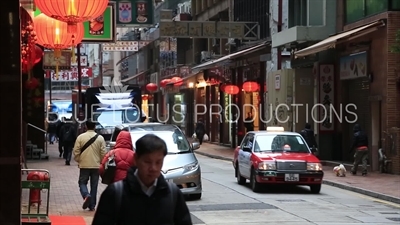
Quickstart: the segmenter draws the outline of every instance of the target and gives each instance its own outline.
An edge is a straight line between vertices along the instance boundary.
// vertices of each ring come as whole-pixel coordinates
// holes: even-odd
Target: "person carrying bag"
[[[133,145],[130,133],[126,131],[121,131],[117,137],[116,142],[115,148],[107,153],[103,159],[99,168],[99,172],[102,179],[102,184],[110,184],[124,179],[125,178],[130,167],[135,166],[134,153]]]
[[[80,169],[78,182],[81,195],[84,200],[82,208],[85,209],[89,208],[89,210],[94,211],[95,209],[97,192],[99,180],[99,168],[101,160],[103,159],[106,153],[106,144],[104,139],[102,135],[97,134],[94,130],[96,124],[89,119],[86,123],[87,131],[79,135],[76,140],[73,151],[74,155],[74,159],[78,164],[79,169]],[[87,186],[90,179],[90,194],[87,187]]]

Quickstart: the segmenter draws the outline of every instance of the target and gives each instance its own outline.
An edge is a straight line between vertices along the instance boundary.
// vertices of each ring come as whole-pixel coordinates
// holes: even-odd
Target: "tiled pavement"
[[[381,199],[384,200],[393,202],[400,203],[400,176],[398,175],[384,174],[376,172],[371,172],[365,177],[359,175],[357,176],[353,176],[349,174],[345,177],[336,177],[332,171],[333,167],[328,166],[324,166],[325,175],[324,176],[324,183],[330,185],[345,189]],[[196,150],[196,153],[210,157],[225,160],[232,161],[233,155],[233,149],[231,148],[215,144],[203,143],[200,149]]]
[[[94,213],[82,210],[82,199],[80,195],[77,181],[79,171],[76,163],[72,161],[71,166],[64,166],[64,160],[58,157],[57,145],[49,145],[48,152],[50,156],[50,160],[32,160],[28,161],[28,169],[46,169],[50,171],[51,178],[50,201],[50,215],[58,215],[81,216],[85,218],[87,224],[90,224]],[[393,202],[400,203],[400,176],[387,174],[371,173],[366,177],[358,176],[337,177],[333,175],[331,167],[323,167],[326,171],[324,181],[328,184],[338,186],[345,189],[351,190]],[[196,150],[196,153],[219,159],[231,161],[233,156],[233,150],[230,148],[204,142],[200,149]],[[98,195],[100,195],[106,186],[99,183]],[[23,197],[26,198],[27,194],[23,194]],[[231,179],[234,179],[233,174]],[[43,197],[46,194],[42,193]]]
[[[64,159],[58,158],[58,144],[53,145],[48,145],[48,151],[50,158],[49,160],[28,160],[27,165],[29,169],[44,169],[49,170],[51,178],[50,199],[50,208],[49,215],[57,215],[80,216],[84,217],[88,224],[90,224],[94,214],[94,212],[87,211],[82,209],[82,205],[83,201],[80,195],[78,184],[78,178],[79,170],[77,164],[73,161],[70,166],[66,166]],[[106,185],[99,183],[98,192],[98,198],[105,188]],[[27,194],[23,193],[23,202],[26,201]],[[42,193],[44,199],[46,193]]]

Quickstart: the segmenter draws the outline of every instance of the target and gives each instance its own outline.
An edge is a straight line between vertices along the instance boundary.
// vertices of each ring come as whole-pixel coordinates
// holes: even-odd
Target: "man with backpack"
[[[60,129],[59,134],[59,144],[61,144],[64,151],[63,156],[65,160],[65,165],[70,165],[71,158],[72,156],[72,152],[77,135],[76,134],[76,130],[74,125],[71,120],[66,120],[65,122]],[[60,158],[62,154],[62,152],[61,151],[60,154]]]
[[[136,150],[135,155],[136,168],[132,167],[128,172],[127,176],[123,181],[119,181],[108,186],[101,196],[97,210],[93,219],[92,225],[116,225],[135,224],[142,225],[146,224],[159,225],[163,224],[167,225],[192,225],[191,217],[183,195],[179,188],[173,183],[167,182],[161,173],[164,159],[167,153],[167,147],[165,142],[160,138],[153,134],[148,134],[138,139],[135,145]]]
[[[86,120],[86,125],[87,131],[79,135],[76,140],[73,151],[74,159],[78,164],[79,169],[80,169],[78,182],[81,195],[84,201],[82,208],[85,209],[89,208],[90,211],[95,211],[97,192],[99,180],[99,169],[100,163],[106,153],[106,144],[104,138],[100,135],[95,132],[95,127],[96,123],[90,120]],[[90,179],[90,193],[88,190],[87,185]]]

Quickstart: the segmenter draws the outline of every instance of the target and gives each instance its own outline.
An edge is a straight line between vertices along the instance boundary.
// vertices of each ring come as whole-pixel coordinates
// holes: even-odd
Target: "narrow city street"
[[[233,173],[232,165],[229,161],[219,160],[197,155],[202,167],[203,185],[203,196],[201,200],[195,201],[188,201],[194,224],[228,224],[232,225],[247,224],[251,225],[264,224],[291,224],[296,225],[319,224],[323,225],[334,224],[356,224],[367,223],[376,225],[383,224],[398,224],[400,220],[400,205],[380,200],[330,186],[324,185],[320,195],[311,194],[308,187],[289,188],[283,189],[278,187],[267,190],[263,193],[253,193],[248,186],[241,186],[237,184]],[[90,225],[94,213],[81,209],[82,200],[79,195],[77,181],[78,169],[75,163],[70,166],[65,166],[63,160],[59,159],[55,147],[51,146],[49,149],[50,157],[49,161],[28,161],[29,169],[48,169],[51,174],[50,207],[50,215],[61,216],[75,216]],[[105,185],[99,184],[99,195],[104,190]],[[28,194],[24,193],[25,199]],[[45,193],[42,194],[44,200]]]

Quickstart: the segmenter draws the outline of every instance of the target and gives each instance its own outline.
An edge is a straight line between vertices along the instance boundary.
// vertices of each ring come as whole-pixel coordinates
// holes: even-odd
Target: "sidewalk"
[[[334,167],[328,166],[324,166],[325,174],[323,184],[329,185],[344,189],[380,199],[400,204],[400,175],[383,174],[376,172],[370,172],[367,177],[360,176],[353,176],[348,173],[346,177],[336,177],[332,171]],[[217,159],[229,161],[232,161],[234,150],[228,147],[217,145],[218,144],[203,143],[200,149],[194,151],[198,154]]]
[[[56,142],[54,145],[48,145],[49,160],[28,160],[27,165],[29,169],[44,169],[49,170],[51,178],[50,199],[50,212],[49,212],[53,225],[61,225],[66,224],[67,221],[74,225],[86,225],[90,224],[94,215],[94,212],[83,210],[82,207],[83,200],[79,192],[78,182],[79,170],[76,162],[71,161],[71,166],[66,166],[64,159],[59,158],[58,145]],[[99,196],[105,189],[106,185],[99,183],[98,190],[98,196],[97,201],[99,200]],[[22,197],[23,199],[23,208],[27,201],[28,195],[25,190]],[[45,197],[46,193],[43,191],[42,196],[43,202],[47,198]],[[82,223],[74,222],[72,223],[73,219],[83,221]]]

